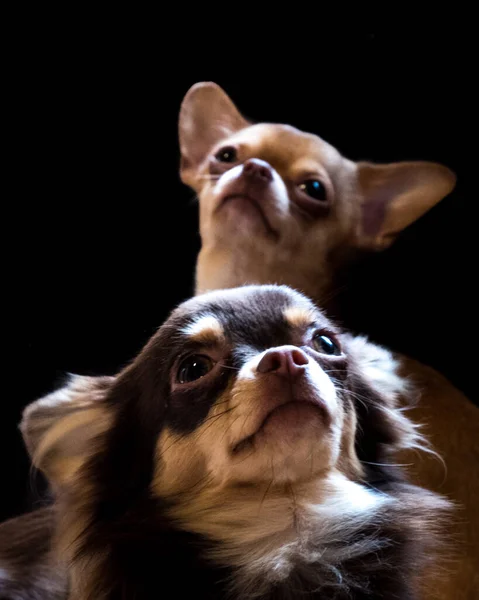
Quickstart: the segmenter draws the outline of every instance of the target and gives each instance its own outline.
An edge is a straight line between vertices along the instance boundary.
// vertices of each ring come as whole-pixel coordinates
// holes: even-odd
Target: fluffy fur
[[[58,566],[52,547],[52,540],[55,524],[54,507],[47,507],[23,516],[9,520],[0,526],[0,598],[7,600],[62,600],[66,598],[67,581],[65,569]]]
[[[397,373],[397,365],[388,351],[342,333],[303,296],[285,287],[255,286],[207,294],[186,302],[173,313],[131,365],[113,379],[72,379],[64,390],[27,408],[22,426],[36,465],[46,473],[56,488],[58,513],[55,546],[70,579],[70,600],[96,600],[119,598],[195,597],[207,599],[287,599],[300,597],[345,599],[416,598],[418,572],[428,567],[444,533],[442,518],[450,510],[446,500],[407,483],[395,457],[401,449],[422,446],[422,438],[399,406],[411,389]],[[203,376],[191,380],[185,366],[208,356]],[[317,335],[326,336],[334,351],[317,344]]]

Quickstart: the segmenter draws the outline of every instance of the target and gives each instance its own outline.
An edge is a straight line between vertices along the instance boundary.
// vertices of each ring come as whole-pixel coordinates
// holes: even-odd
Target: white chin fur
[[[270,205],[275,218],[280,221],[289,217],[289,196],[285,185],[282,179],[276,171],[272,169],[273,180],[269,183],[266,191],[263,195],[263,199]],[[229,170],[220,177],[214,188],[214,194],[217,199],[222,198],[229,193],[229,189],[234,189],[235,183],[242,175],[243,165],[238,165]]]

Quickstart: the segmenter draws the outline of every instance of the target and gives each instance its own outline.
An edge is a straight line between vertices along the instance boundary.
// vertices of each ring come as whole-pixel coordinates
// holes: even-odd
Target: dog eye
[[[177,373],[177,382],[181,384],[189,383],[198,380],[210,372],[213,367],[213,362],[209,357],[202,355],[193,355],[183,360],[179,366]]]
[[[235,148],[227,146],[221,149],[216,153],[215,157],[218,161],[227,163],[231,163],[237,161],[237,153]]]
[[[326,190],[325,186],[323,185],[321,181],[312,179],[305,181],[299,185],[299,189],[300,189],[310,197],[316,200],[320,201],[324,201],[327,199]]]
[[[322,334],[318,332],[313,337],[313,345],[316,351],[324,354],[337,356],[341,354],[341,350],[338,344],[330,337],[326,335]]]

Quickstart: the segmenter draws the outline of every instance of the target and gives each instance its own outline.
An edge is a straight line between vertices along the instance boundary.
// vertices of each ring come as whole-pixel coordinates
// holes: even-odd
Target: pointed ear
[[[24,411],[20,427],[28,451],[34,465],[42,471],[54,488],[62,485],[72,478],[94,448],[95,437],[109,426],[110,418],[109,411],[102,401],[116,378],[110,377],[91,377],[71,375],[66,386],[29,405]]]
[[[193,187],[195,182],[195,176],[198,168],[203,162],[213,146],[223,139],[248,126],[248,121],[242,117],[234,104],[225,92],[217,84],[210,82],[202,82],[194,85],[187,93],[182,103],[179,118],[179,137],[181,156],[180,176],[184,183]]]
[[[348,354],[352,356],[358,368],[358,372],[363,379],[367,380],[369,386],[384,396],[390,408],[399,406],[402,400],[413,395],[413,388],[410,382],[400,374],[400,363],[388,349],[371,342],[365,337],[360,335],[344,334]]]
[[[429,210],[451,192],[455,186],[456,180],[455,174],[447,168],[439,164],[426,162],[407,162],[383,165],[362,162],[358,164],[358,180],[362,197],[361,216],[358,231],[358,244],[364,248],[380,250],[389,247],[394,241],[399,233]]]
[[[418,428],[406,415],[404,409],[415,405],[418,398],[418,391],[411,381],[400,374],[401,365],[389,350],[370,342],[365,337],[347,334],[343,336],[349,357],[353,360],[351,365],[353,385],[356,389],[357,399],[357,413],[360,426],[358,432],[359,450],[370,454],[369,460],[377,461],[380,453],[405,449],[415,449],[428,451],[428,443],[419,432]]]

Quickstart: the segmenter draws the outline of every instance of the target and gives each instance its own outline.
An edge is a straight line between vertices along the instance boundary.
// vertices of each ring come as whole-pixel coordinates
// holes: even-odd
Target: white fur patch
[[[182,333],[193,339],[198,338],[204,338],[211,337],[215,338],[219,341],[224,338],[224,330],[219,320],[212,315],[202,315],[192,323],[182,329]]]
[[[321,513],[326,512],[330,512],[331,516],[350,515],[359,516],[372,511],[383,505],[387,497],[348,479],[340,473],[336,473],[330,477],[330,491],[323,499],[318,508]]]
[[[25,413],[28,413],[30,409],[34,407],[35,410],[41,407],[45,407],[49,408],[58,406],[65,403],[70,403],[74,397],[80,393],[85,394],[86,390],[88,390],[90,382],[95,379],[85,376],[70,374],[67,385],[41,398],[27,408]]]

